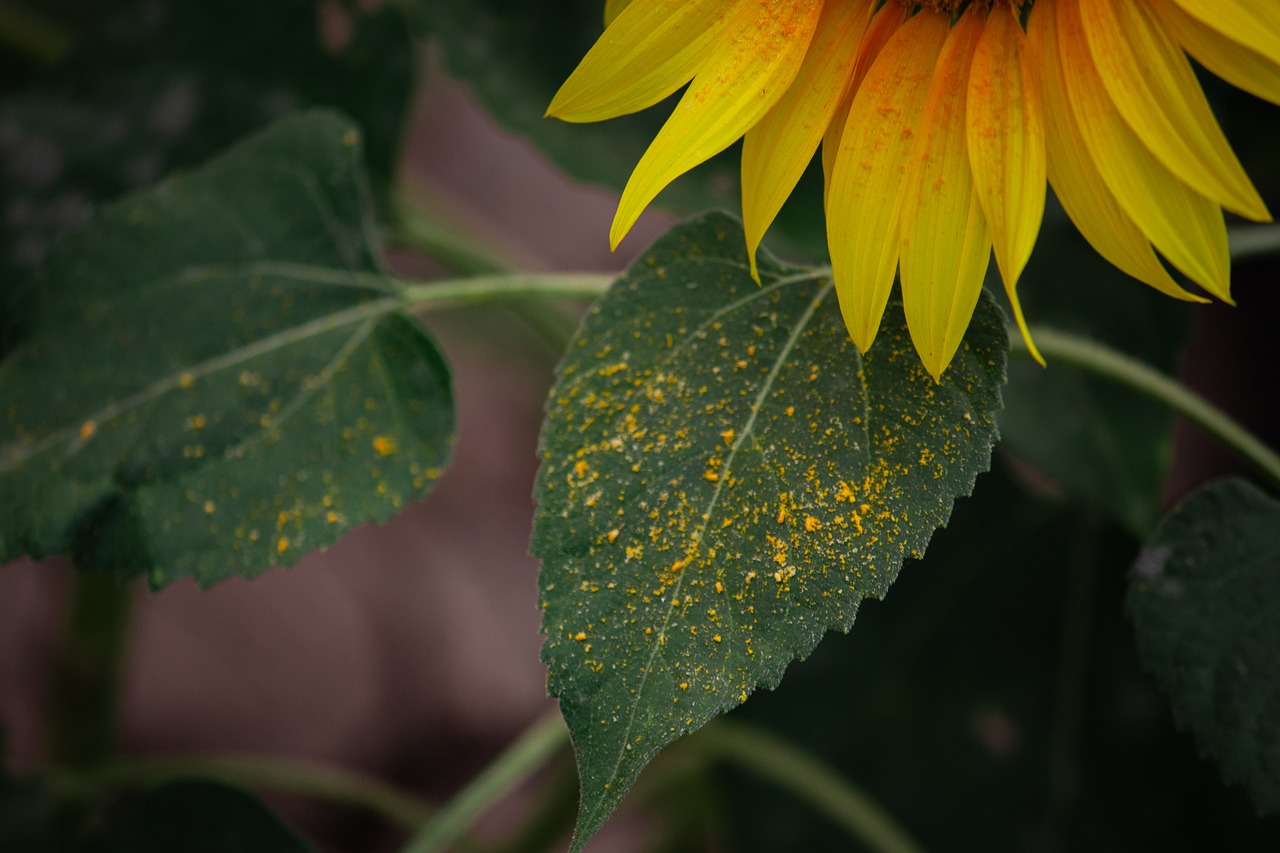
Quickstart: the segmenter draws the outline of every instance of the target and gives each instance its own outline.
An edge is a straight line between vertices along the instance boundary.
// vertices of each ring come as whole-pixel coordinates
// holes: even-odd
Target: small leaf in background
[[[592,125],[572,124],[543,117],[551,98],[603,31],[603,0],[561,0],[551,12],[543,0],[469,0],[465,2],[410,0],[420,29],[437,41],[444,70],[469,85],[477,98],[502,125],[526,137],[575,179],[620,190],[675,104],[675,98],[639,113]],[[827,259],[820,163],[813,162],[769,233],[768,245],[815,261]],[[716,207],[740,211],[740,145],[736,145],[673,182],[658,198],[658,205],[690,213]]]
[[[1261,812],[1280,812],[1280,503],[1243,480],[1228,480],[1210,485],[1179,504],[1150,539],[1133,568],[1128,606],[1134,621],[1142,660],[1169,693],[1178,719],[1193,730],[1202,749],[1218,758],[1227,781],[1244,785]]]
[[[1174,418],[1168,408],[1124,386],[1053,358],[1044,369],[1025,356],[1012,359],[999,423],[1004,447],[1045,474],[1064,494],[1120,521],[1139,539],[1148,535],[1159,515],[1162,485],[1172,456]],[[1019,292],[1029,320],[1104,343],[1158,369],[1173,373],[1190,327],[1188,306],[1166,297],[1111,267],[1085,242],[1058,207],[1045,222]]]
[[[550,692],[559,698],[577,750],[583,792],[575,843],[580,846],[611,813],[643,768],[663,746],[742,702],[758,685],[776,686],[789,662],[808,654],[829,629],[849,630],[862,598],[883,596],[907,555],[918,555],[989,463],[1008,341],[1000,311],[984,298],[959,354],[939,385],[928,376],[913,349],[896,296],[873,349],[863,358],[849,339],[825,273],[763,262],[760,286],[750,278],[740,224],[719,214],[680,225],[640,258],[589,314],[559,371],[544,427],[532,551],[544,561],[540,582]]]
[[[59,236],[82,223],[98,205],[167,176],[172,170],[196,165],[243,136],[305,105],[332,105],[356,118],[365,136],[368,163],[379,186],[392,178],[414,79],[413,44],[404,15],[394,4],[345,16],[336,4],[305,0],[191,2],[187,0],[141,0],[108,10],[105,34],[85,38],[86,46],[60,67],[0,104],[0,209],[6,212],[0,231],[0,281],[12,284],[33,271]],[[66,15],[77,23],[95,15],[80,9]]]
[[[125,576],[146,572],[156,587],[188,575],[205,584],[296,562],[305,552],[330,545],[359,523],[388,520],[408,501],[424,495],[447,460],[453,431],[453,410],[447,365],[419,324],[401,314],[398,284],[380,273],[370,232],[370,206],[356,128],[338,115],[315,111],[280,123],[195,172],[107,208],[84,229],[63,241],[28,287],[6,293],[4,341],[11,341],[0,374],[0,560],[74,552],[82,568],[111,570]]]
[[[287,827],[257,799],[248,793],[223,783],[204,780],[184,780],[167,783],[114,804],[106,810],[100,827],[83,849],[88,853],[270,853],[309,853],[313,849]]]

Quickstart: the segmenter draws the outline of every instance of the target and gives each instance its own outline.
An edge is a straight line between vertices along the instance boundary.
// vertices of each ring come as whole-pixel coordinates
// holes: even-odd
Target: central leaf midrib
[[[809,301],[808,306],[794,325],[791,333],[762,384],[752,405],[746,423],[732,446],[724,466],[724,474],[718,481],[705,510],[701,515],[693,533],[694,546],[700,549],[703,534],[715,510],[724,486],[730,475],[737,452],[750,435],[765,398],[771,390],[778,374],[819,307],[831,292],[833,285],[829,281]],[[614,766],[610,773],[610,781],[616,779],[634,723],[654,662],[669,628],[675,608],[669,603],[667,612],[653,642],[653,649],[643,669],[620,744]],[[823,276],[810,272],[805,274],[782,279],[732,304],[735,310],[780,287],[820,280]],[[682,571],[671,591],[672,601],[678,601],[685,575]],[[723,316],[728,312],[722,308],[714,316]],[[597,805],[592,818],[601,807]],[[700,323],[700,330],[706,326]]]
[[[402,305],[400,298],[388,297],[348,308],[341,311],[314,318],[303,324],[285,329],[166,376],[116,402],[110,403],[70,424],[54,429],[43,440],[25,448],[19,441],[0,448],[0,475],[7,475],[23,464],[77,434],[84,422],[92,422],[99,426],[168,393],[185,381],[192,381],[323,334],[389,313]],[[74,448],[67,456],[73,456],[86,446],[87,441]]]

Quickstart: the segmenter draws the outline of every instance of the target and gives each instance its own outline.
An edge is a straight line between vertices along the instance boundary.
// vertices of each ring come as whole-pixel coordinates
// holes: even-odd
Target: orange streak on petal
[[[951,360],[964,335],[981,292],[983,279],[991,256],[991,239],[973,183],[966,139],[966,105],[970,64],[984,29],[982,13],[967,12],[951,30],[936,65],[916,137],[909,156],[902,203],[900,264],[904,311],[913,342],[927,370],[937,381]]]
[[[936,60],[947,36],[948,22],[941,14],[920,13],[905,23],[887,43],[866,75],[853,100],[832,170],[826,202],[828,241],[839,302],[852,339],[864,353],[873,343],[891,290],[898,259],[900,211],[905,165],[915,134],[922,130],[921,116]]]
[[[871,0],[837,0],[825,4],[811,44],[794,82],[774,107],[745,136],[741,162],[743,218],[752,275],[757,278],[755,255],[762,238],[811,160],[838,106],[856,59],[856,46],[866,26],[871,8]]]
[[[1267,210],[1224,137],[1183,52],[1147,13],[1142,0],[1080,0],[1080,11],[1091,54],[1106,89],[1121,116],[1156,157],[1181,180],[1201,194],[1243,216],[1260,221],[1270,220]]]
[[[1090,157],[1121,208],[1169,261],[1214,295],[1229,301],[1229,260],[1225,226],[1218,206],[1186,186],[1154,158],[1122,118],[1111,99],[1090,54],[1078,9],[1074,0],[1055,3],[1058,49],[1066,92]]]
[[[1015,286],[1032,252],[1043,217],[1046,175],[1045,132],[1040,88],[1022,27],[1011,7],[998,7],[991,13],[976,49],[970,72],[966,110],[968,152],[976,190],[992,236],[994,252],[1018,324],[1032,354],[1041,360],[1029,334]]]
[[[864,78],[885,45],[907,19],[908,8],[901,3],[888,3],[873,13],[871,19],[858,45],[857,59],[840,104],[830,122],[822,143],[822,157],[824,176],[824,192],[829,191],[830,179],[840,141],[854,97]]]
[[[720,42],[680,100],[671,116],[644,154],[625,187],[610,233],[612,247],[616,247],[646,206],[670,181],[728,147],[745,133],[771,109],[793,81],[807,50],[823,5],[822,0],[752,0],[743,4]],[[627,17],[624,13],[615,26]]]

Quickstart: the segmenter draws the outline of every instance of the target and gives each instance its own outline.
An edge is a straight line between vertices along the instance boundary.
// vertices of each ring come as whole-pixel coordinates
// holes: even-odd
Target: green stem
[[[150,785],[177,778],[210,778],[253,789],[295,794],[350,806],[376,814],[412,833],[433,815],[433,809],[410,795],[366,775],[305,762],[263,757],[226,755],[124,760],[110,763],[85,774],[69,774],[54,778],[73,795],[89,795],[121,788]]]
[[[1239,226],[1231,228],[1228,232],[1231,258],[1233,261],[1280,252],[1280,225],[1263,225],[1259,226]]]
[[[917,853],[922,849],[875,800],[825,764],[783,740],[757,728],[721,720],[706,727],[696,736],[699,746],[785,788],[843,827],[870,849],[887,853]]]
[[[393,219],[387,236],[390,242],[422,252],[460,273],[471,275],[485,275],[510,271],[510,265],[496,256],[495,252],[479,242],[417,211],[409,201],[402,198],[397,201]]]
[[[400,853],[430,853],[447,849],[464,833],[471,822],[547,761],[568,742],[568,732],[558,711],[535,722],[502,754],[441,809],[434,818],[413,837]]]
[[[120,673],[127,640],[134,585],[120,583],[114,575],[76,571],[72,575],[69,608],[64,635],[54,662],[49,701],[49,757],[52,764],[74,767],[86,767],[99,763],[113,752],[117,730]]]
[[[608,288],[615,278],[613,274],[583,273],[552,273],[548,274],[526,274],[492,275],[442,280],[426,283],[405,283],[401,294],[406,307],[433,310],[482,304],[495,301],[519,299],[562,299],[595,300]]]
[[[1131,387],[1167,405],[1220,440],[1258,468],[1280,488],[1280,456],[1232,418],[1181,383],[1134,359],[1097,342],[1042,327],[1031,327],[1031,334],[1045,358],[1069,363]],[[1027,348],[1020,335],[1014,334],[1011,338],[1011,350],[1025,353]]]

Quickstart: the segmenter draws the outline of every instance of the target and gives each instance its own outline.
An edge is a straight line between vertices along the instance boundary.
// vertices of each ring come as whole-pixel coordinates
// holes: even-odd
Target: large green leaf
[[[338,16],[338,5],[312,0],[134,0],[110,10],[106,30],[32,88],[0,103],[0,163],[6,176],[0,187],[0,277],[5,287],[32,272],[58,237],[84,221],[94,207],[163,177],[174,169],[194,166],[245,135],[303,105],[331,105],[343,109],[361,124],[372,174],[380,185],[394,174],[413,78],[413,44],[403,12],[391,5],[351,15],[346,39],[325,39],[321,19]]]
[[[1280,811],[1280,504],[1243,480],[1228,480],[1211,485],[1181,503],[1153,535],[1133,568],[1129,603],[1143,660],[1170,694],[1176,713],[1195,733],[1203,749],[1219,758],[1226,780],[1246,786],[1260,811]]]
[[[6,294],[0,390],[0,560],[73,551],[85,568],[107,568],[126,575],[147,571],[156,586],[188,574],[204,584],[293,563],[308,550],[329,545],[358,523],[390,519],[406,501],[423,495],[447,459],[454,421],[447,366],[422,329],[402,313],[398,284],[378,272],[357,130],[342,117],[318,111],[283,122],[196,171],[106,209],[88,227],[64,240],[27,287]]]
[[[1045,473],[1069,498],[1111,515],[1141,539],[1149,533],[1158,517],[1162,487],[1172,454],[1174,417],[1168,408],[1118,384],[1052,358],[1045,369],[1024,356],[1011,361],[1004,409],[998,417],[1004,446]],[[1164,296],[1115,269],[1094,252],[1056,206],[1050,211],[1019,291],[1030,320],[1103,342],[1156,368],[1172,373],[1190,328],[1188,305]]]
[[[107,809],[101,824],[83,849],[89,853],[281,853],[309,853],[312,849],[252,795],[223,783],[195,779],[170,782],[115,804]]]
[[[863,597],[883,597],[906,555],[922,554],[932,534],[989,463],[1008,341],[1000,313],[984,298],[958,356],[939,385],[928,377],[914,352],[896,296],[891,303],[875,347],[861,357],[846,333],[830,281],[821,273],[763,260],[760,286],[749,276],[740,224],[712,214],[672,231],[639,260],[590,312],[559,372],[545,427],[532,551],[544,561],[540,582],[550,691],[559,698],[577,750],[583,791],[576,842],[579,847],[611,813],[646,764],[664,745],[745,700],[758,685],[775,686],[790,661],[808,654],[828,629],[848,630]]]
[[[533,141],[563,169],[577,179],[620,190],[674,105],[674,98],[641,113],[594,124],[571,124],[543,116],[554,94],[602,32],[604,0],[564,0],[551,6],[542,0],[471,0],[467,2],[407,0],[424,32],[435,37],[446,70],[467,83],[500,123]],[[658,198],[658,205],[692,213],[713,207],[740,210],[739,146],[735,146],[677,180]],[[770,244],[802,258],[823,259],[827,256],[822,211],[822,177],[816,165],[810,169],[770,232]]]

